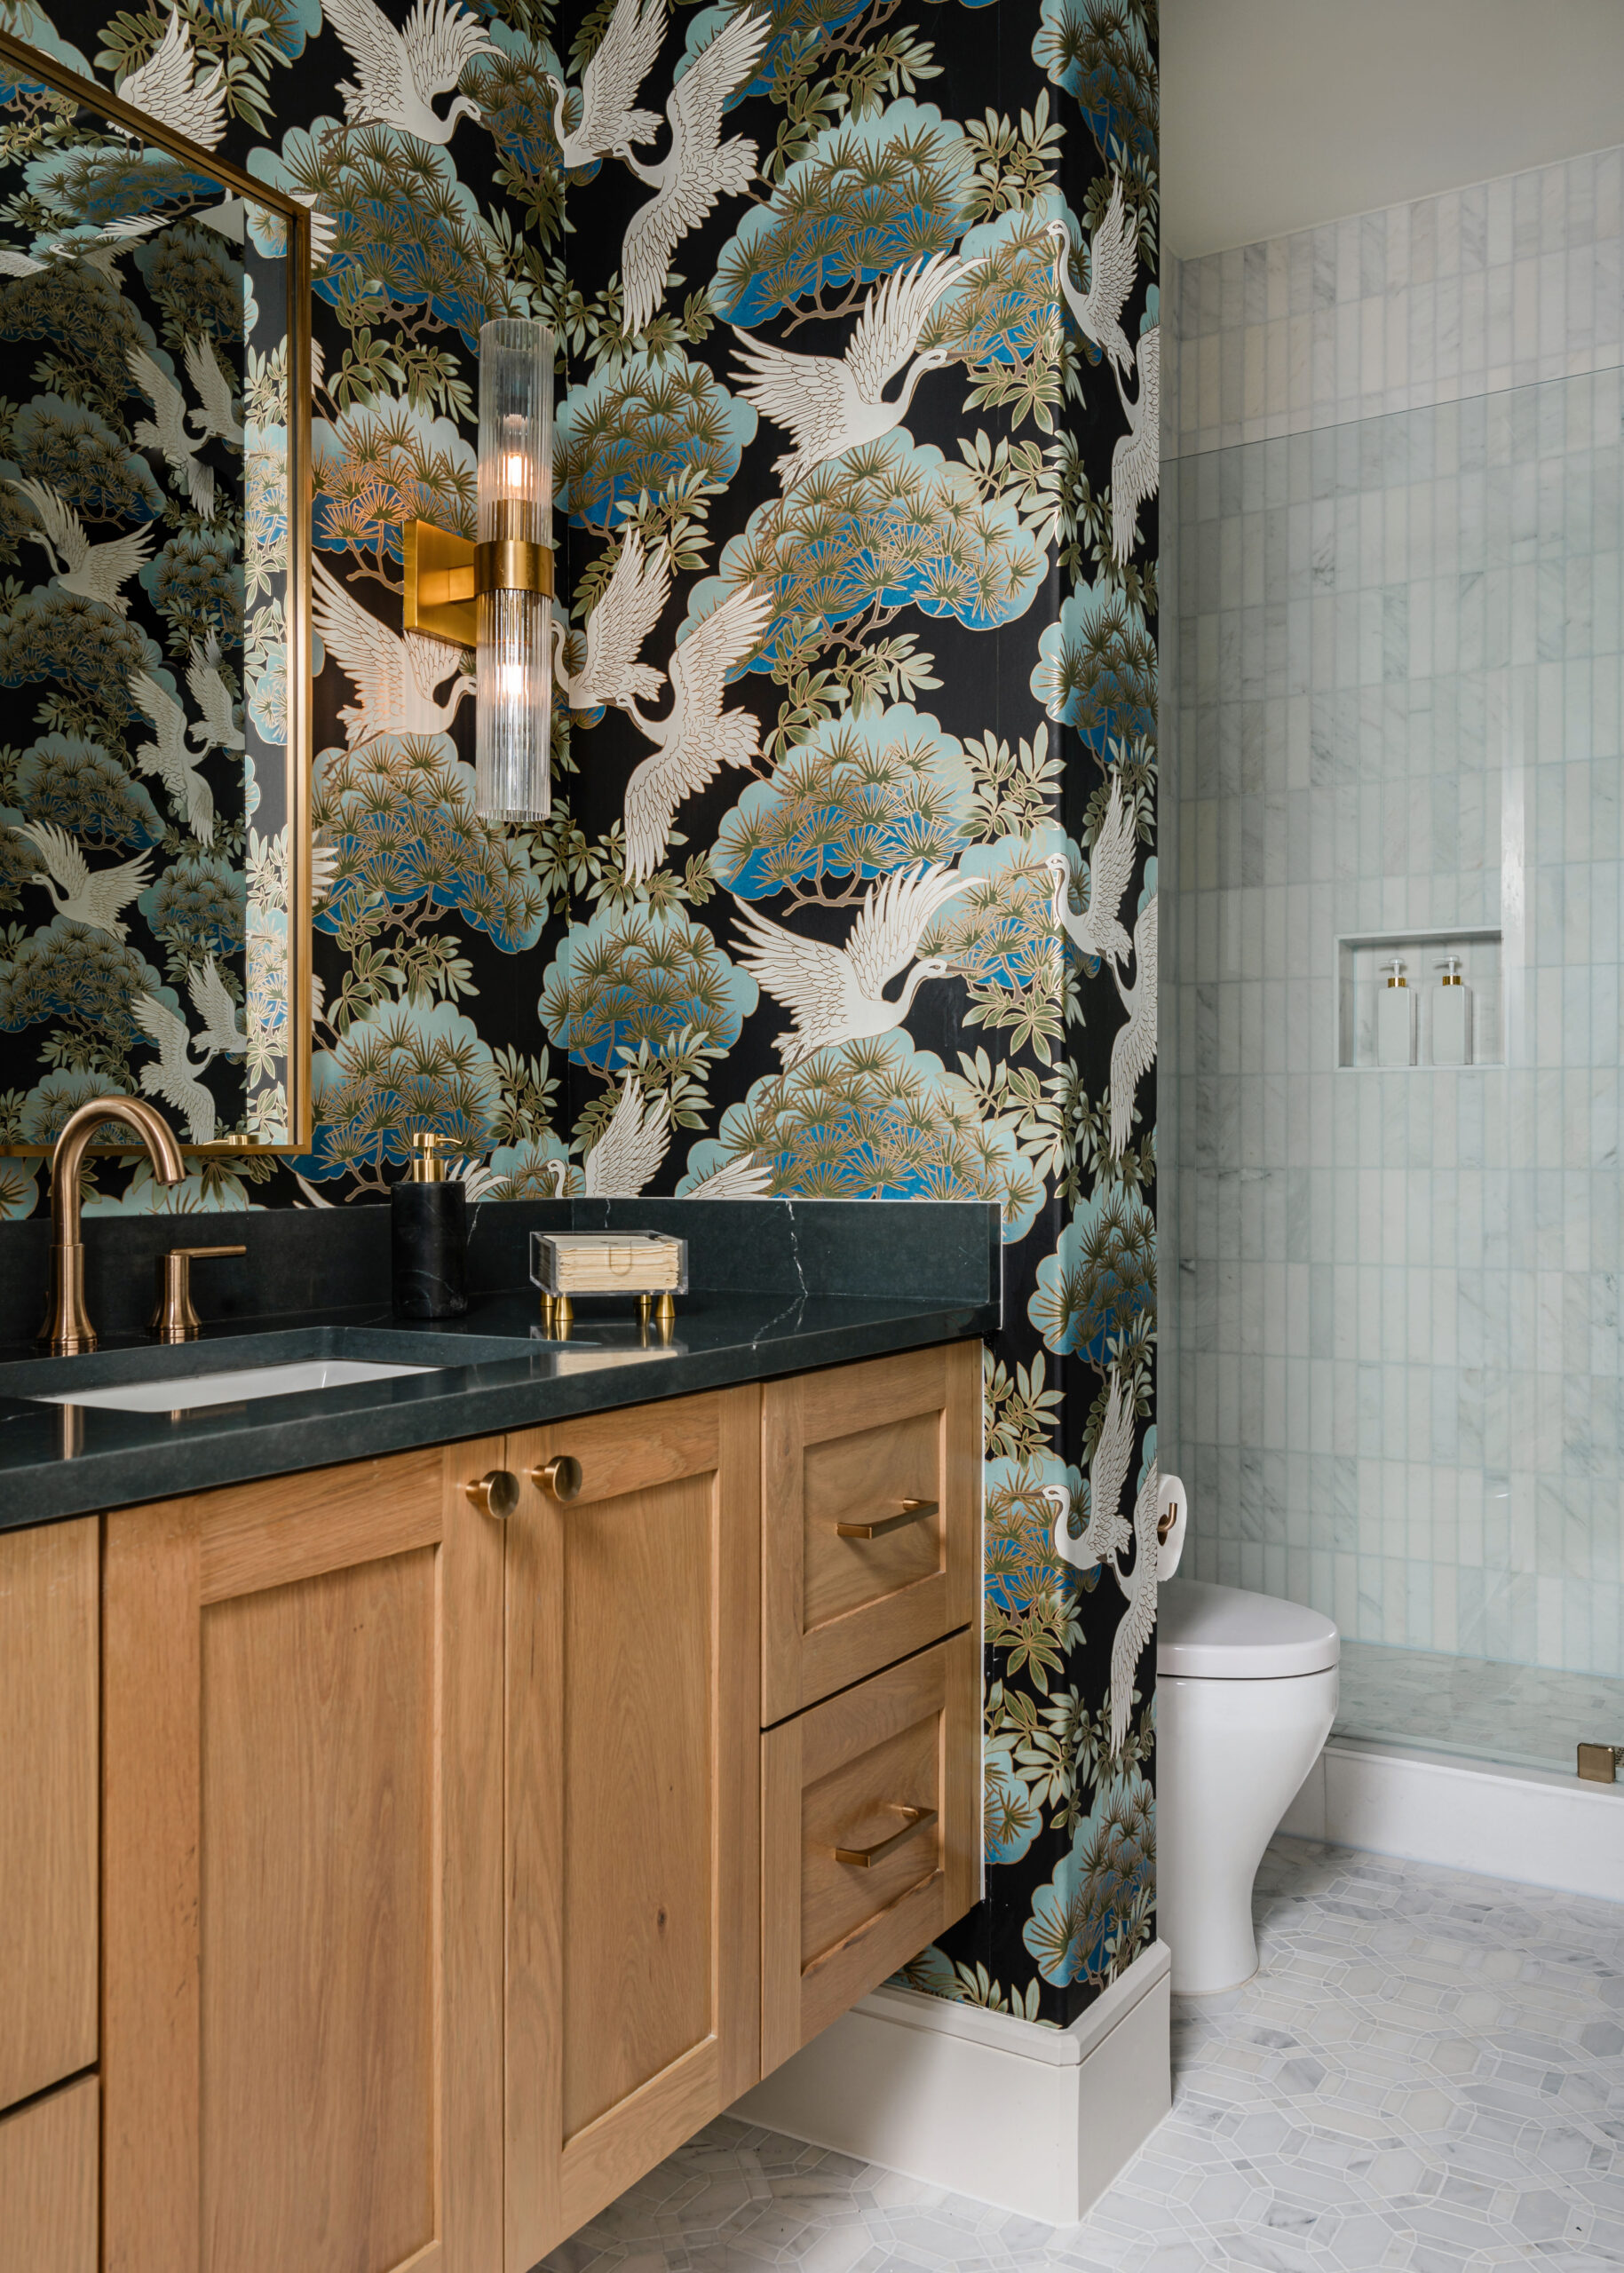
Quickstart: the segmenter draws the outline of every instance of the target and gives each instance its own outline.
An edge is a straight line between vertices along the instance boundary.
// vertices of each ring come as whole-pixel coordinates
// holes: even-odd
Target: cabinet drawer
[[[981,1347],[972,1342],[873,1360],[766,1385],[763,1417],[763,1715],[769,1725],[953,1632],[975,1616],[980,1468]]]
[[[94,2062],[97,2056],[99,1522],[94,1517],[0,1535],[0,2110],[45,2088]]]
[[[87,2076],[0,2120],[0,2273],[95,2273],[98,2234],[99,2086],[95,2078]]]
[[[967,1630],[765,1732],[763,1738],[763,2072],[768,2072],[970,1909],[978,1889],[979,1673],[978,1639]]]

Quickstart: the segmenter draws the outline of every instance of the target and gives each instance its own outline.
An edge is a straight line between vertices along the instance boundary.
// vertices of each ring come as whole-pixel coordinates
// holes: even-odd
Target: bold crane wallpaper
[[[986,1384],[987,1899],[908,1978],[940,1994],[1064,2025],[1153,1934],[1154,1224],[1158,104],[1156,0],[571,0],[3,1],[5,28],[312,207],[314,240],[315,812],[320,842],[314,1144],[293,1163],[211,1158],[173,1195],[138,1169],[101,1168],[90,1209],[364,1205],[401,1172],[414,1127],[455,1134],[479,1192],[993,1199],[1005,1225],[1005,1325]],[[401,632],[402,527],[416,516],[473,535],[478,327],[493,315],[543,316],[558,335],[558,693],[551,822],[487,832],[473,812],[471,659]],[[54,910],[36,885],[29,790],[51,731],[28,687],[15,692],[0,767],[0,998]],[[26,279],[0,274],[0,481],[24,496],[66,360],[11,319]],[[0,1095],[4,1141],[48,1141],[97,1044],[70,1005],[29,997],[41,1081]],[[0,513],[0,668],[12,614],[37,578],[24,509]],[[31,167],[52,162],[51,107],[12,103],[0,128]],[[39,1162],[0,1158],[4,1213],[40,1205]],[[47,476],[95,538],[99,498],[61,453]],[[136,794],[134,759],[115,746],[85,770],[113,804]]]

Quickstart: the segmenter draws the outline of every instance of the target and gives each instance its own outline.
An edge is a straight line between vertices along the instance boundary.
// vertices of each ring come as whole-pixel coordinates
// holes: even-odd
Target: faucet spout
[[[51,1188],[52,1230],[51,1298],[49,1309],[37,1339],[53,1356],[93,1352],[98,1340],[84,1304],[80,1181],[83,1156],[96,1129],[115,1120],[134,1128],[142,1138],[158,1179],[170,1186],[185,1180],[186,1170],[178,1145],[170,1127],[150,1104],[115,1094],[84,1102],[70,1114],[59,1133],[51,1157]]]

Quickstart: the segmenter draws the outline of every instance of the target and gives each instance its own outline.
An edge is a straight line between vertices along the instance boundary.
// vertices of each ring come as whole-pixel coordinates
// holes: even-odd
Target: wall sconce
[[[551,716],[553,555],[551,547],[554,334],[539,321],[504,319],[487,322],[480,328],[477,543],[417,520],[405,531],[405,629],[476,649],[476,812],[484,819],[511,823],[546,820],[551,805],[550,749]]]

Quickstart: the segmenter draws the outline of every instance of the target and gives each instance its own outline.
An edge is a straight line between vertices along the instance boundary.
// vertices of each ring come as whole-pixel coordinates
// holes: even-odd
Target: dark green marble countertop
[[[254,1332],[231,1325],[177,1349],[127,1339],[81,1358],[52,1358],[0,1346],[0,1530],[551,1421],[992,1333],[998,1322],[998,1304],[903,1296],[738,1292],[681,1296],[671,1345],[642,1344],[634,1325],[582,1303],[567,1343],[541,1340],[533,1291],[477,1296],[464,1319],[420,1325],[370,1306],[275,1319]],[[28,1401],[70,1389],[188,1375],[322,1355],[433,1366],[426,1374],[171,1413],[143,1414]]]

